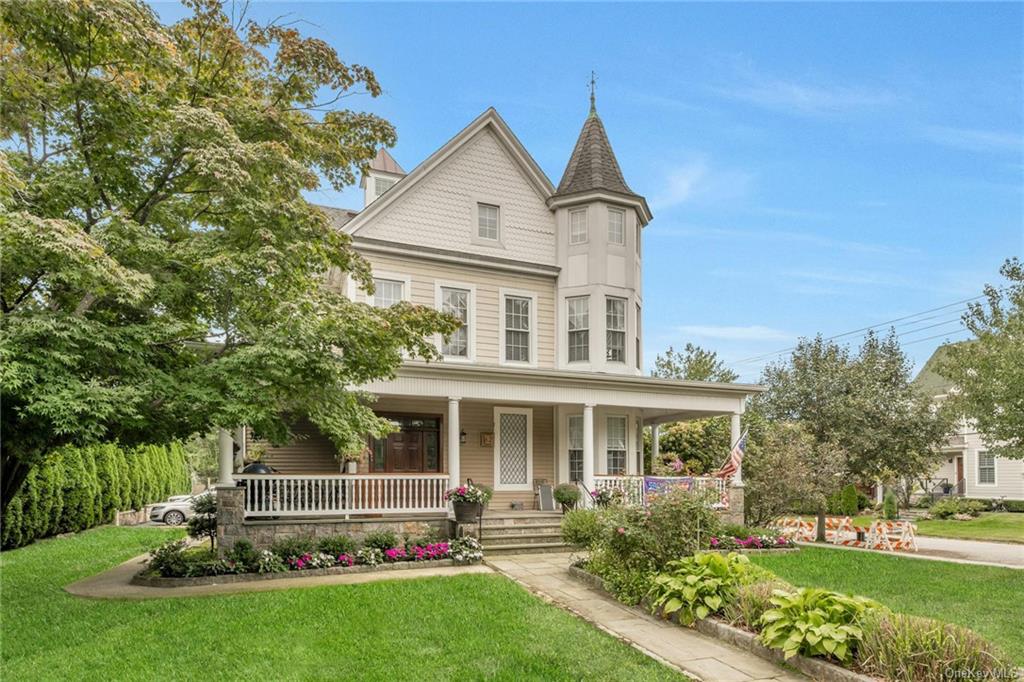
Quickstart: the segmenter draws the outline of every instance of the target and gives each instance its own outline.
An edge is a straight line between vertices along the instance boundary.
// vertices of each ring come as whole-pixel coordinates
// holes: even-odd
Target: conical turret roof
[[[603,190],[635,197],[641,197],[631,190],[625,181],[602,122],[592,104],[591,110],[583,126],[573,151],[554,196],[559,196],[597,190]]]

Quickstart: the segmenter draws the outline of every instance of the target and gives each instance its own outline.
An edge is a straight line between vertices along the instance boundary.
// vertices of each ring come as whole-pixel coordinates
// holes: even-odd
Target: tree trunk
[[[826,542],[825,528],[826,520],[825,522],[826,515],[826,511],[824,507],[819,507],[817,518],[816,541],[819,542]]]
[[[0,492],[0,501],[1,505],[0,512],[5,512],[12,498],[21,488],[31,469],[30,465],[25,464],[20,460],[5,453],[0,461],[0,479],[2,479],[2,492]]]

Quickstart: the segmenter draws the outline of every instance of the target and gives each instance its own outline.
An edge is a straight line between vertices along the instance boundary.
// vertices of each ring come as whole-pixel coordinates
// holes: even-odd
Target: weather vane
[[[591,76],[589,83],[590,91],[590,113],[596,113],[595,93],[596,87],[596,74],[592,69]]]

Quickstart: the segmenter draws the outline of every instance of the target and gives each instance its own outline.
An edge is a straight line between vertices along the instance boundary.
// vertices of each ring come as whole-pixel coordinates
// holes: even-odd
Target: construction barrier
[[[912,523],[904,521],[889,521],[875,520],[867,527],[853,525],[852,517],[825,517],[825,535],[826,541],[838,546],[853,547],[886,551],[917,551],[916,536],[916,528]],[[817,521],[806,521],[798,517],[783,517],[773,522],[770,526],[784,536],[794,541],[813,542],[817,535]]]
[[[805,521],[798,517],[784,517],[772,522],[771,527],[777,530],[783,536],[793,541],[814,541],[815,535],[816,523]]]
[[[909,521],[885,521],[877,520],[872,524],[868,538],[872,548],[888,551],[917,551],[916,534],[916,527]]]

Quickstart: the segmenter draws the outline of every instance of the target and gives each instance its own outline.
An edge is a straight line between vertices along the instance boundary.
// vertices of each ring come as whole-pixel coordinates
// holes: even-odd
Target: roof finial
[[[595,88],[596,90],[596,75],[593,69],[591,73],[590,86],[590,115],[596,115]]]

